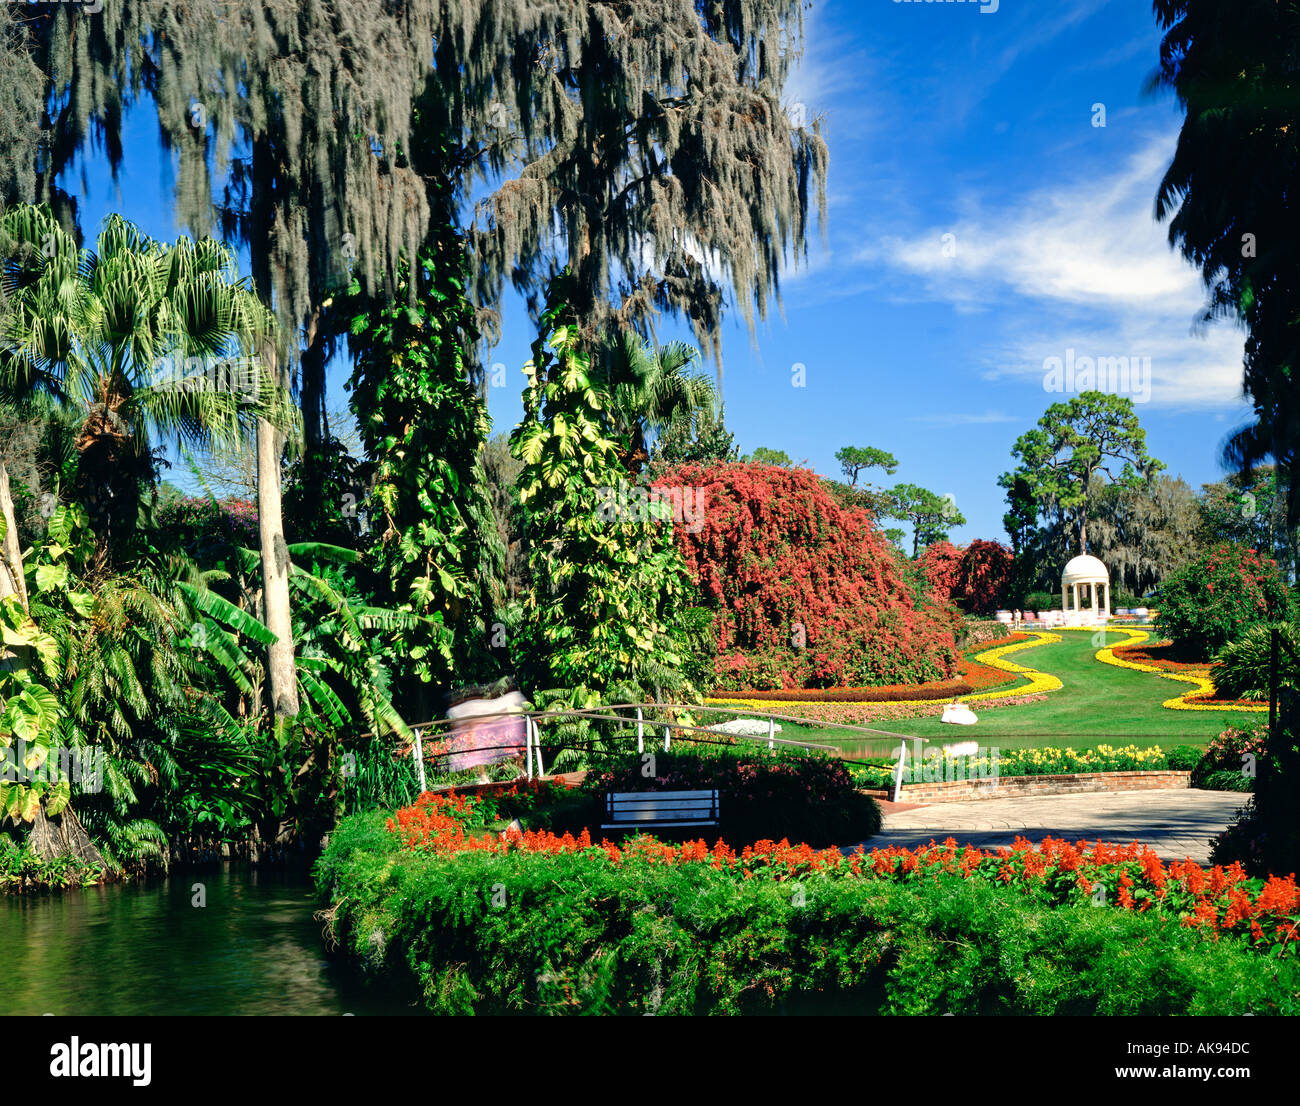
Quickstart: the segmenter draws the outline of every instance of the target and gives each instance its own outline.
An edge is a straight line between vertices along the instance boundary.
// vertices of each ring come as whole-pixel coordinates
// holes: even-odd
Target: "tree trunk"
[[[107,861],[93,844],[69,803],[62,812],[52,818],[47,815],[43,806],[38,810],[27,843],[35,855],[47,862],[69,854],[88,864],[96,864],[107,868]]]
[[[301,356],[301,385],[300,392],[303,423],[303,438],[304,478],[310,486],[312,479],[309,471],[316,461],[324,445],[325,425],[326,359],[326,344],[322,328],[312,327],[313,332]]]
[[[0,511],[5,527],[3,543],[0,549],[0,598],[16,594],[26,612],[29,608],[21,552],[7,466],[0,460]]]
[[[280,478],[280,460],[284,443],[284,434],[266,420],[259,418],[257,424],[258,512],[266,626],[277,636],[277,641],[268,647],[268,668],[274,717],[279,718],[296,716],[299,709],[289,593],[289,555],[284,535]],[[269,374],[277,380],[275,348],[269,342],[264,351]]]

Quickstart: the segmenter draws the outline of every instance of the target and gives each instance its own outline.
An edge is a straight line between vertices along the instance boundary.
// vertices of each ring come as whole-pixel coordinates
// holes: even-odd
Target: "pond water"
[[[0,946],[6,957],[6,1015],[359,1015],[423,1013],[418,996],[367,980],[342,960],[326,956],[319,923],[311,915],[320,907],[307,874],[230,868],[202,870],[147,883],[127,883],[29,896],[0,895]],[[205,905],[197,906],[197,885],[202,885]]]

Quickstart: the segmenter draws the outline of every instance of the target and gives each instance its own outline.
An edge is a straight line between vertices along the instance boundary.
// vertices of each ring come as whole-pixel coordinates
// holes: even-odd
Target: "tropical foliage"
[[[511,452],[522,462],[517,495],[529,549],[531,581],[512,651],[529,688],[564,691],[571,702],[586,703],[605,696],[616,688],[651,696],[676,682],[683,661],[670,629],[688,597],[688,576],[673,540],[674,529],[668,504],[648,496],[641,485],[629,485],[629,439],[618,430],[609,376],[584,348],[567,298],[571,283],[564,274],[554,284],[528,366],[523,419],[511,438]]]
[[[181,239],[169,247],[152,241],[120,216],[110,217],[91,251],[80,249],[47,208],[21,205],[8,210],[0,221],[0,253],[4,258],[3,324],[0,328],[0,389],[17,399],[39,390],[74,408],[80,418],[76,491],[102,544],[119,549],[138,525],[142,491],[156,478],[151,442],[170,437],[197,448],[237,448],[246,443],[258,416],[282,422],[290,413],[252,355],[251,345],[270,325],[246,280],[238,276],[231,251],[215,241]]]
[[[363,302],[352,322],[352,345],[357,365],[351,381],[352,405],[373,470],[368,504],[373,542],[366,562],[376,578],[379,602],[412,616],[400,645],[393,642],[389,660],[400,673],[426,685],[483,677],[493,666],[490,637],[493,614],[500,597],[504,550],[493,522],[479,453],[490,428],[485,407],[471,381],[469,350],[477,335],[460,272],[461,245],[455,228],[447,225],[421,255],[414,274],[403,267],[393,299]],[[411,697],[422,713],[431,714],[429,690]],[[361,296],[360,284],[354,282],[352,295]]]

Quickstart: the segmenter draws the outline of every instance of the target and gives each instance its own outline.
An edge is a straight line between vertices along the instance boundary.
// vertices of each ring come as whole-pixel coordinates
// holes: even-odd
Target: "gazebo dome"
[[[1098,558],[1085,554],[1073,558],[1066,565],[1061,576],[1062,614],[1065,625],[1094,625],[1110,620],[1111,590],[1108,569]],[[1084,602],[1085,597],[1087,601],[1086,612]]]
[[[1098,559],[1090,555],[1084,554],[1075,557],[1066,564],[1061,577],[1063,585],[1097,582],[1106,583],[1109,579],[1109,574],[1104,564]]]

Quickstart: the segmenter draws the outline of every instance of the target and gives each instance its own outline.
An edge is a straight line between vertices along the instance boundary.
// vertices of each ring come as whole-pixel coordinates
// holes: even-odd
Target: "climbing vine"
[[[566,270],[552,284],[527,372],[523,420],[510,437],[511,452],[523,462],[517,486],[529,549],[532,586],[525,598],[515,656],[530,690],[573,689],[573,700],[593,701],[617,689],[619,694],[656,694],[679,681],[683,658],[672,630],[691,586],[674,541],[668,504],[629,493],[630,477],[617,460],[628,444],[611,430],[608,392],[599,367],[582,347],[577,320],[570,307],[571,280]]]
[[[355,358],[351,404],[372,469],[368,514],[373,541],[367,555],[381,603],[418,616],[417,625],[394,644],[394,664],[429,685],[481,677],[493,664],[490,639],[504,556],[487,497],[480,455],[490,425],[483,401],[471,382],[469,351],[478,335],[463,283],[463,243],[455,225],[448,221],[426,241],[413,272],[404,260],[391,298],[363,301],[358,281],[349,290],[358,306],[351,323],[350,346]],[[410,280],[418,282],[414,301],[408,295]]]

